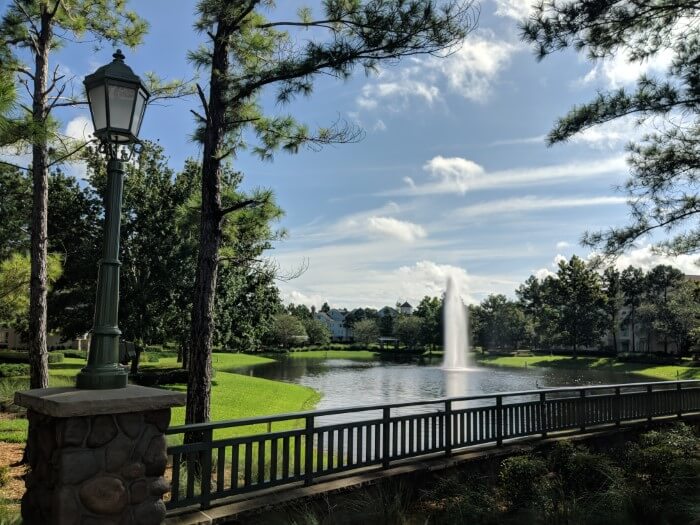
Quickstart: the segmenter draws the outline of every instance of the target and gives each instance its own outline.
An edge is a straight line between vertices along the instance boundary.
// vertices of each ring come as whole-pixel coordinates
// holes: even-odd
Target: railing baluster
[[[216,478],[217,482],[217,492],[223,492],[224,488],[225,466],[226,448],[224,447],[218,447],[217,458],[217,474]]]
[[[449,400],[445,401],[444,422],[444,447],[446,456],[450,456],[452,453],[452,402]]]
[[[373,457],[374,439],[373,434],[375,426],[374,424],[367,424],[365,427],[365,438],[364,461],[368,464],[372,464],[374,461]]]
[[[495,412],[496,422],[496,442],[497,446],[502,446],[503,437],[502,407],[503,409],[502,400],[502,396],[498,395],[496,397],[496,408]]]
[[[344,448],[345,444],[345,428],[341,428],[338,433],[339,434],[338,445],[338,468],[340,469],[346,465],[345,456],[345,452]]]
[[[683,396],[682,383],[677,383],[676,397],[677,413],[677,417],[680,418],[682,417],[683,409]]]
[[[282,479],[286,480],[289,476],[290,447],[290,440],[289,436],[284,436],[282,443],[283,448],[282,453]]]
[[[324,436],[325,432],[321,431],[317,433],[316,452],[316,472],[323,472],[323,463],[324,441]]]
[[[310,485],[313,481],[313,447],[314,425],[314,416],[310,415],[305,418],[305,465],[304,476],[306,485]]]
[[[587,416],[586,405],[587,401],[586,396],[586,390],[581,388],[580,395],[581,400],[580,403],[580,408],[581,408],[579,417],[580,429],[582,432],[586,432],[586,426]]]
[[[179,500],[180,480],[180,471],[181,455],[178,453],[174,453],[172,456],[172,467],[171,490],[171,502],[175,503]]]
[[[258,473],[257,471],[258,484],[264,484],[265,480],[265,460],[266,440],[263,438],[258,441]]]
[[[271,443],[270,456],[270,482],[276,481],[277,477],[277,470],[278,448],[278,438],[274,438],[269,442]]]
[[[390,407],[384,407],[382,413],[382,464],[383,468],[388,468],[390,464],[390,428],[391,424],[390,415]]]
[[[301,446],[302,439],[302,434],[297,434],[294,438],[294,475],[295,479],[301,479],[301,455],[302,445]]]
[[[247,487],[251,486],[252,482],[252,442],[245,442],[245,449],[244,472],[244,486]]]
[[[237,489],[238,487],[239,457],[239,451],[240,443],[234,443],[232,447],[231,472],[231,489]]]
[[[648,385],[647,386],[647,395],[648,411],[648,415],[647,419],[650,423],[651,422],[653,418],[653,408],[652,404],[653,402],[653,398],[652,385],[650,384]]]
[[[330,473],[334,469],[335,452],[335,442],[336,430],[331,430],[328,434],[327,462],[327,469]]]
[[[539,415],[541,432],[541,436],[546,439],[547,433],[548,426],[546,417],[547,409],[546,396],[546,392],[541,392],[539,396],[539,406],[538,404],[539,411]]]

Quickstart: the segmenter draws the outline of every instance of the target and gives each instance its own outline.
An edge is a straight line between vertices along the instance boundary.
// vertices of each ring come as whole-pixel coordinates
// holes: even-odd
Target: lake
[[[465,371],[448,371],[440,368],[441,359],[420,363],[396,363],[387,361],[346,359],[326,359],[295,357],[276,357],[277,361],[248,368],[228,371],[274,380],[290,382],[310,387],[321,393],[323,397],[317,405],[318,409],[342,408],[351,406],[372,405],[510,391],[532,390],[553,387],[638,382],[641,377],[630,374],[608,371],[570,370],[553,368],[530,367],[526,368],[475,367]]]

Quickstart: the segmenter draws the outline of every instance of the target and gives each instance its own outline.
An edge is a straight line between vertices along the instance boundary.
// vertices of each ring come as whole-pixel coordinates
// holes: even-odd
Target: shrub
[[[5,465],[1,466],[0,467],[0,487],[3,487],[7,485],[11,479],[10,470],[9,466]]]
[[[62,352],[65,358],[71,358],[86,359],[87,357],[87,351],[81,350],[66,350]]]
[[[50,352],[48,355],[48,363],[51,364],[59,363],[63,362],[64,358],[64,354],[60,352]]]
[[[10,364],[0,364],[0,377],[4,378],[13,377],[28,376],[30,372],[28,364],[20,363],[12,363]]]
[[[169,384],[186,384],[188,379],[189,371],[180,368],[160,369],[155,368],[151,369],[141,369],[135,374],[130,374],[130,378],[137,384],[143,386],[155,386]]]
[[[505,459],[501,464],[499,475],[499,489],[501,496],[508,507],[513,510],[531,507],[540,500],[542,489],[542,479],[548,472],[546,462],[535,456],[515,456]]]
[[[28,353],[19,351],[0,351],[0,363],[28,363],[29,361]]]

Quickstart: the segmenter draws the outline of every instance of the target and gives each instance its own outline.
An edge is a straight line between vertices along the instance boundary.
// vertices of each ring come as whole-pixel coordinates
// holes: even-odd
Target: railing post
[[[502,420],[502,396],[498,395],[496,397],[496,436],[497,440],[496,443],[498,447],[502,446],[503,429]]]
[[[542,430],[541,434],[542,438],[546,438],[547,434],[548,422],[546,416],[546,392],[540,392],[540,398],[539,413],[541,429]]]
[[[390,465],[390,428],[391,424],[390,413],[390,407],[384,407],[383,410],[382,433],[382,465],[386,470]]]
[[[585,433],[586,429],[586,400],[585,402],[586,394],[585,387],[584,389],[581,389],[580,394],[581,401],[580,402],[580,413],[579,411],[580,419],[580,430]]]
[[[211,488],[212,466],[212,457],[213,451],[210,445],[203,453],[201,468],[201,507],[205,509],[209,508],[211,500]],[[211,444],[213,436],[213,429],[208,429],[204,431],[204,443]]]
[[[452,404],[451,400],[445,400],[445,408],[444,415],[445,419],[444,430],[444,439],[445,455],[449,457],[452,453]]]
[[[678,408],[677,415],[677,417],[680,418],[682,417],[683,409],[683,402],[682,383],[677,383],[677,397],[676,395]]]
[[[614,413],[615,425],[619,427],[621,423],[621,392],[620,387],[615,387],[614,408]]]
[[[304,475],[305,485],[310,485],[313,480],[313,451],[314,429],[314,415],[308,415],[305,419],[305,457],[304,461],[305,467]]]
[[[648,383],[647,388],[647,392],[648,416],[647,421],[651,422],[653,418],[652,389],[652,385]]]

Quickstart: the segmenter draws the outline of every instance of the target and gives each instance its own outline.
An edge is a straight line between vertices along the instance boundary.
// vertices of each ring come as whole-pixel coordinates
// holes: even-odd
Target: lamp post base
[[[76,387],[79,389],[100,390],[124,388],[127,386],[128,372],[119,366],[104,368],[92,368],[88,366],[82,369],[76,377]]]

